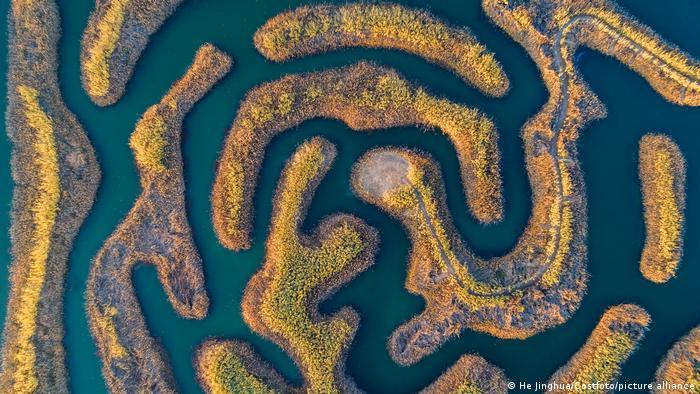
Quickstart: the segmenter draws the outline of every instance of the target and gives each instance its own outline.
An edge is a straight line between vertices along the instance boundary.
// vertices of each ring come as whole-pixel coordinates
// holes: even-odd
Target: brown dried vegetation
[[[504,394],[508,392],[507,385],[508,382],[502,370],[494,366],[478,355],[464,355],[451,367],[446,371],[433,383],[420,392],[423,394],[441,394],[445,393],[464,394]]]
[[[321,316],[317,304],[372,264],[378,241],[376,231],[357,218],[347,215],[333,215],[323,220],[312,236],[300,234],[300,229],[315,188],[328,170],[335,156],[335,147],[324,139],[314,138],[300,147],[286,165],[276,193],[263,268],[253,276],[246,288],[242,302],[243,317],[252,330],[277,343],[293,358],[300,369],[305,381],[304,389],[310,392],[339,392],[356,391],[354,384],[344,373],[345,356],[359,324],[359,316],[351,308],[343,308],[331,316]]]
[[[171,303],[178,314],[188,318],[203,318],[207,312],[209,301],[204,287],[201,260],[192,239],[185,208],[180,137],[183,119],[190,110],[231,68],[231,59],[207,43],[199,49],[192,65],[183,78],[176,82],[160,103],[148,109],[136,126],[131,138],[131,146],[134,152],[143,190],[125,219],[108,239],[98,253],[91,269],[87,290],[87,310],[92,334],[97,344],[103,364],[103,373],[111,390],[133,392],[141,390],[174,391],[174,385],[167,362],[157,343],[149,334],[131,282],[132,270],[137,263],[149,263],[155,265],[158,275]]]
[[[413,151],[390,148],[370,151],[353,168],[352,189],[364,201],[377,205],[401,221],[408,232],[412,243],[406,287],[412,293],[422,295],[426,301],[426,310],[395,330],[389,341],[390,355],[399,363],[406,365],[414,363],[433,351],[450,337],[458,334],[467,327],[503,338],[525,338],[552,326],[563,323],[575,310],[583,294],[586,278],[584,262],[585,246],[581,240],[585,225],[575,217],[585,202],[580,194],[574,192],[581,182],[572,182],[569,194],[558,197],[556,188],[539,186],[546,182],[537,178],[533,218],[512,252],[503,257],[486,260],[480,259],[464,244],[453,225],[446,204],[443,184],[438,165],[428,156]],[[542,166],[540,172],[531,170],[531,174],[551,181],[551,168]],[[561,199],[567,201],[560,216],[557,204]]]
[[[68,391],[63,342],[63,287],[67,261],[74,237],[92,205],[100,177],[100,170],[91,145],[80,124],[63,103],[57,77],[57,45],[60,35],[60,20],[55,2],[44,0],[23,1],[12,0],[8,20],[9,48],[8,103],[5,128],[12,143],[12,175],[14,183],[10,234],[12,242],[8,309],[4,328],[0,382],[0,392],[49,392],[62,393]]]
[[[240,341],[208,340],[198,350],[194,360],[197,377],[204,391],[211,394],[222,394],[249,393],[253,394],[274,393],[285,393],[299,391],[290,387],[278,373],[258,356],[250,345]]]
[[[84,88],[95,103],[102,106],[114,104],[122,96],[135,65],[151,36],[176,9],[183,0],[96,0],[95,9],[89,19],[87,27],[83,34],[81,46],[81,75]]]
[[[687,335],[677,342],[669,351],[656,372],[656,379],[655,386],[664,382],[675,384],[686,384],[695,386],[692,393],[700,393],[700,326],[695,328]],[[665,394],[681,394],[687,392],[683,390],[668,389],[670,390],[655,390],[654,393]]]

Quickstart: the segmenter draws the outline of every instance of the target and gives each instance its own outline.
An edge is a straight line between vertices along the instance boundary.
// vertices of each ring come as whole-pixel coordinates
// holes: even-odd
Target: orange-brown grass
[[[578,163],[575,144],[580,132],[588,122],[606,116],[605,108],[574,67],[574,54],[579,45],[585,45],[615,57],[643,76],[660,93],[669,101],[684,105],[698,105],[696,62],[674,47],[665,43],[651,31],[627,16],[608,0],[579,0],[514,2],[498,0],[482,0],[483,9],[491,20],[525,48],[538,66],[549,93],[549,99],[540,112],[527,122],[522,130],[528,169],[533,192],[533,214],[530,223],[535,223],[539,214],[545,213],[537,207],[550,207],[546,211],[553,216],[552,223],[560,222],[560,227],[541,227],[531,234],[537,238],[537,234],[558,233],[559,255],[566,258],[556,258],[542,278],[544,283],[554,284],[562,275],[582,275],[582,269],[576,274],[566,267],[566,260],[573,258],[583,264],[586,258],[585,197],[583,182]],[[567,245],[571,237],[576,241]],[[554,249],[544,249],[548,254]]]
[[[237,250],[250,247],[250,231],[252,224],[252,199],[266,147],[274,136],[312,118],[330,118],[342,120],[352,129],[366,131],[392,127],[414,125],[429,128],[438,128],[449,137],[455,147],[460,161],[462,180],[471,213],[482,222],[492,222],[502,219],[501,183],[496,131],[492,122],[478,111],[431,95],[422,88],[414,86],[392,70],[369,63],[361,62],[351,66],[314,73],[287,76],[279,80],[261,85],[247,94],[240,107],[220,159],[212,195],[214,226],[220,241],[228,248]]]
[[[141,180],[142,192],[127,216],[99,251],[91,268],[86,294],[89,323],[103,363],[103,372],[110,390],[117,392],[135,392],[143,390],[175,391],[174,383],[164,354],[149,333],[131,282],[132,268],[139,263],[149,263],[154,265],[171,304],[179,315],[189,318],[202,318],[206,315],[209,303],[205,289],[200,257],[193,242],[186,214],[180,140],[183,119],[193,106],[230,70],[231,59],[208,43],[199,49],[192,64],[182,79],[176,82],[158,104],[149,108],[137,124],[130,141]]]
[[[530,168],[531,176],[537,180],[533,217],[514,249],[504,257],[482,260],[469,250],[454,227],[446,205],[444,187],[438,165],[429,156],[409,150],[389,148],[370,151],[358,161],[353,170],[352,185],[354,192],[364,201],[376,205],[401,221],[409,234],[412,243],[406,285],[409,292],[423,296],[426,302],[425,310],[395,331],[389,341],[390,355],[399,363],[406,365],[415,363],[467,327],[503,338],[525,338],[565,321],[577,307],[584,292],[586,279],[585,266],[584,223],[576,218],[583,213],[584,201],[582,195],[573,188],[560,196],[556,187],[545,187],[557,174],[547,166]],[[575,177],[576,171],[565,166],[568,176]]]
[[[97,0],[95,9],[91,15],[83,35],[81,46],[81,75],[84,88],[95,103],[102,106],[113,104],[122,96],[126,85],[142,52],[148,43],[150,37],[177,8],[183,0]]]
[[[276,61],[283,61],[298,57],[349,47],[362,47],[396,49],[419,56],[454,72],[466,82],[473,85],[488,95],[499,97],[505,95],[509,87],[509,82],[498,61],[471,33],[467,28],[456,28],[448,25],[424,11],[390,3],[375,4],[365,1],[339,5],[324,4],[311,6],[303,6],[276,16],[264,24],[255,34],[254,43],[259,52],[269,59]]]
[[[700,327],[696,327],[691,332],[676,343],[669,351],[663,360],[656,373],[653,393],[666,394],[670,393],[674,394],[689,393],[700,393]]]
[[[420,392],[423,394],[441,394],[445,393],[466,394],[503,394],[508,392],[507,385],[508,382],[502,370],[487,361],[478,355],[464,355],[451,367],[447,370],[433,383]]]
[[[537,47],[541,47],[541,42],[547,41],[551,44],[556,43],[565,62],[568,73],[574,74],[573,54],[580,45],[587,46],[617,59],[645,78],[650,85],[668,101],[681,105],[700,106],[700,63],[674,45],[667,42],[652,30],[629,15],[612,1],[606,0],[565,0],[554,2],[540,0],[525,4],[511,5],[499,0],[482,0],[486,12],[500,26],[506,29],[513,38],[521,42],[536,57],[543,55]],[[533,21],[538,21],[538,29],[533,28]]]
[[[644,277],[656,283],[664,283],[674,276],[681,259],[683,250],[683,242],[685,195],[685,161],[679,148],[673,140],[666,136],[658,134],[648,134],[642,137],[639,147],[639,175],[641,180],[646,231],[646,239],[640,262],[640,269]]]
[[[651,321],[649,314],[644,309],[632,304],[624,304],[611,307],[604,314],[586,342],[574,356],[550,378],[549,383],[556,386],[548,392],[557,393],[601,393],[612,392],[594,384],[613,384],[620,375],[622,365],[634,351],[646,332]]]
[[[194,360],[198,381],[205,392],[211,394],[233,394],[242,393],[265,394],[280,393],[293,391],[279,374],[260,358],[255,352],[250,345],[240,341],[208,340],[200,346]]]
[[[247,285],[242,302],[243,317],[252,330],[278,344],[295,360],[304,378],[304,389],[310,393],[356,391],[353,381],[344,374],[344,363],[347,351],[359,324],[359,315],[347,306],[331,316],[321,316],[318,311],[318,303],[372,264],[378,241],[376,231],[355,217],[339,214],[324,219],[312,236],[301,234],[300,229],[315,189],[330,167],[335,155],[335,146],[320,138],[314,138],[301,145],[286,165],[276,192],[264,264]]]
[[[100,176],[99,168],[89,141],[74,115],[65,107],[60,94],[57,77],[57,44],[60,34],[60,22],[56,5],[53,1],[35,0],[31,2],[15,0],[11,2],[8,23],[9,40],[8,103],[5,128],[12,143],[12,173],[14,184],[10,233],[12,245],[12,261],[10,269],[10,291],[2,345],[2,367],[0,371],[0,392],[52,392],[63,393],[68,391],[63,343],[63,284],[67,261],[74,237],[92,205]]]

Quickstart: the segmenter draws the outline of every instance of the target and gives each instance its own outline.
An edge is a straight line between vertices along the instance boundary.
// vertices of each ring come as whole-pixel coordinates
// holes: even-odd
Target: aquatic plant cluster
[[[183,0],[97,0],[95,9],[90,17],[81,42],[81,77],[84,88],[90,97],[97,105],[104,106],[116,103],[122,96],[136,64],[152,35],[175,10]]]
[[[586,342],[574,356],[550,378],[549,382],[574,388],[566,390],[556,390],[552,392],[587,392],[579,388],[593,382],[600,383],[612,383],[619,377],[621,366],[629,357],[641,341],[651,322],[649,314],[641,308],[632,304],[612,306],[603,315]]]
[[[365,153],[354,165],[350,182],[356,196],[400,221],[411,241],[405,289],[424,298],[426,309],[397,328],[388,340],[389,355],[400,365],[414,365],[467,328],[499,337],[524,339],[566,322],[578,308],[587,286],[586,197],[575,143],[586,123],[605,117],[606,109],[575,68],[574,52],[583,45],[615,58],[639,74],[668,101],[685,106],[700,106],[700,64],[607,0],[482,0],[482,7],[489,19],[525,48],[538,67],[549,94],[548,102],[522,128],[525,159],[532,192],[532,214],[515,247],[504,256],[482,260],[459,235],[447,206],[443,178],[438,163],[427,153],[400,147],[380,147]],[[1,392],[68,392],[62,322],[63,281],[72,240],[92,205],[100,175],[95,155],[79,123],[62,103],[57,77],[56,44],[60,33],[56,3],[45,0],[13,0],[8,20],[10,59],[6,126],[13,145],[12,265],[10,297],[4,333],[0,387]],[[247,344],[236,339],[210,338],[198,348],[193,359],[199,382],[207,393],[362,392],[345,370],[345,360],[360,323],[360,314],[347,306],[329,316],[319,312],[319,304],[373,264],[380,243],[378,232],[356,216],[332,213],[310,234],[303,234],[305,216],[317,187],[331,167],[337,152],[333,143],[316,136],[301,144],[285,165],[276,190],[262,265],[246,286],[241,305],[244,320],[254,332],[278,345],[294,360],[304,381],[299,387],[289,383]],[[173,309],[183,318],[204,319],[209,306],[200,259],[187,218],[180,143],[184,117],[231,69],[232,59],[209,43],[199,48],[190,67],[160,100],[142,115],[129,140],[143,189],[129,213],[102,246],[92,264],[86,292],[86,310],[108,387],[112,392],[178,391],[165,352],[149,332],[130,278],[135,264],[153,263]],[[412,125],[442,131],[452,143],[460,163],[460,175],[470,213],[482,224],[499,222],[504,216],[497,128],[491,119],[480,111],[438,96],[389,68],[366,61],[344,67],[287,76],[253,87],[241,102],[221,153],[211,197],[213,227],[223,247],[237,251],[252,246],[253,199],[268,143],[277,135],[315,117],[338,119],[357,132]],[[254,34],[254,46],[268,60],[279,62],[344,48],[363,47],[405,51],[451,71],[487,96],[502,97],[511,85],[497,58],[465,28],[451,26],[426,12],[396,4],[357,3],[303,6],[273,17]],[[96,105],[105,106],[118,101],[148,40],[182,0],[98,0],[81,42],[82,86]],[[673,277],[682,256],[685,196],[685,163],[679,148],[668,136],[646,135],[640,143],[639,165],[647,233],[640,268],[645,278],[662,284]],[[640,306],[629,304],[608,308],[582,348],[550,378],[550,383],[574,387],[592,382],[615,382],[652,321]],[[505,393],[508,380],[503,371],[477,354],[464,355],[422,393]],[[700,336],[697,327],[671,349],[657,371],[656,381],[699,385]]]
[[[422,88],[414,86],[393,70],[370,63],[361,62],[354,65],[319,72],[288,76],[252,89],[242,102],[222,152],[212,195],[213,218],[218,237],[225,246],[234,250],[246,249],[251,245],[250,230],[252,223],[252,199],[267,144],[275,135],[292,128],[307,120],[315,118],[329,118],[341,120],[354,130],[368,131],[392,127],[413,125],[440,129],[453,143],[460,159],[461,175],[469,206],[473,215],[485,222],[498,221],[502,216],[501,183],[496,131],[492,121],[478,111],[432,95]]]
[[[646,229],[646,239],[640,262],[640,269],[645,278],[657,283],[665,283],[674,276],[682,256],[683,246],[684,215],[685,201],[685,161],[679,147],[667,136],[656,134],[647,134],[641,139],[639,147],[639,174],[641,179]]]
[[[63,102],[59,87],[57,66],[58,62],[57,46],[60,35],[60,22],[56,3],[45,0],[12,0],[8,17],[8,42],[9,58],[7,84],[8,99],[5,128],[12,143],[12,175],[14,183],[10,234],[12,255],[9,298],[2,343],[2,365],[0,371],[0,392],[66,392],[68,388],[63,341],[63,295],[68,256],[79,227],[91,208],[100,178],[100,172],[93,149],[82,127]]]

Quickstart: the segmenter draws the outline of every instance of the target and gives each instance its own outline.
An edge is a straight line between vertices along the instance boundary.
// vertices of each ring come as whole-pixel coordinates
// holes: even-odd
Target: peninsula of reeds
[[[408,233],[412,244],[406,283],[407,291],[424,297],[426,305],[422,312],[396,329],[389,340],[389,352],[394,360],[403,365],[413,364],[434,351],[449,338],[458,334],[467,327],[503,338],[525,338],[566,321],[577,307],[583,295],[586,282],[585,264],[584,223],[577,219],[584,206],[582,194],[577,193],[575,187],[580,184],[574,171],[560,173],[575,180],[564,195],[558,195],[556,187],[543,187],[558,173],[548,174],[544,171],[555,171],[551,167],[541,166],[538,188],[545,191],[534,200],[533,217],[513,250],[504,256],[485,260],[474,254],[461,238],[454,226],[446,204],[444,186],[439,167],[433,159],[420,152],[396,148],[383,148],[369,151],[353,167],[352,189],[359,198],[382,209],[400,221]]]
[[[198,350],[194,360],[198,380],[202,388],[206,393],[215,394],[227,394],[246,393],[263,394],[284,393],[294,391],[277,372],[258,356],[249,344],[238,341],[230,341],[211,339],[203,343]]]
[[[200,319],[206,315],[209,303],[205,288],[200,257],[194,244],[186,213],[180,144],[183,119],[190,110],[230,69],[232,59],[209,44],[205,44],[198,51],[192,64],[183,77],[175,83],[159,103],[149,108],[137,124],[130,140],[143,190],[124,220],[101,248],[92,264],[86,292],[86,306],[91,332],[98,348],[107,385],[113,392],[134,392],[145,391],[174,392],[176,388],[165,354],[156,340],[150,336],[131,281],[132,271],[135,265],[141,263],[153,264],[170,302],[177,313],[182,317]]]
[[[348,47],[360,47],[394,49],[414,54],[453,72],[465,81],[488,95],[499,97],[505,95],[509,88],[508,78],[493,54],[475,38],[467,28],[450,26],[425,11],[391,3],[354,2],[340,5],[325,4],[301,7],[279,14],[265,23],[255,34],[254,43],[259,52],[269,59],[276,61],[282,61]]]
[[[624,304],[611,307],[604,314],[586,342],[578,352],[570,359],[566,365],[557,370],[548,383],[555,386],[551,393],[606,393],[614,391],[605,388],[605,384],[612,384],[618,379],[622,365],[635,350],[646,332],[651,321],[649,314],[644,309],[632,304]]]
[[[685,161],[679,148],[671,138],[660,134],[647,134],[641,139],[639,147],[639,173],[642,189],[646,235],[640,263],[640,269],[644,277],[651,281],[658,283],[665,283],[674,276],[683,254],[683,239],[685,216]]]
[[[504,394],[508,392],[507,379],[503,371],[479,356],[470,354],[462,356],[456,363],[442,374],[434,383],[422,390],[420,394],[439,394],[448,393],[471,394]]]
[[[664,358],[656,372],[653,392],[659,394],[669,394],[696,393],[700,392],[700,325],[678,341],[669,351]]]

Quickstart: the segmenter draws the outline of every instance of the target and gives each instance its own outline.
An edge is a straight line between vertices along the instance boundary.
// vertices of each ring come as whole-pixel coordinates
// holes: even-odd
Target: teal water
[[[544,381],[582,345],[606,307],[623,302],[636,302],[649,311],[654,321],[640,348],[623,368],[623,382],[648,382],[671,343],[700,323],[700,308],[694,302],[700,292],[700,206],[696,203],[700,194],[700,134],[700,109],[678,107],[665,102],[638,76],[613,60],[585,49],[580,51],[579,68],[610,111],[607,119],[588,126],[579,141],[580,157],[586,180],[589,215],[589,290],[579,310],[566,324],[524,341],[503,340],[467,331],[415,366],[404,368],[393,363],[386,352],[386,340],[395,327],[422,309],[422,299],[408,294],[403,287],[409,243],[398,223],[352,196],[347,181],[353,161],[371,147],[393,145],[417,147],[433,154],[442,165],[451,212],[466,241],[483,256],[500,255],[513,247],[530,214],[530,192],[518,130],[544,103],[547,95],[536,68],[523,49],[487,21],[477,1],[405,2],[429,10],[454,24],[468,26],[501,60],[513,86],[504,99],[488,99],[448,72],[412,56],[392,51],[347,50],[280,64],[267,63],[254,49],[251,38],[256,28],[278,12],[301,4],[296,1],[262,3],[257,1],[187,0],[155,36],[140,61],[124,98],[115,106],[103,110],[93,105],[81,87],[79,76],[79,41],[93,5],[92,0],[59,1],[64,33],[60,46],[60,79],[66,102],[82,122],[95,146],[104,176],[95,206],[75,243],[66,284],[66,342],[71,389],[79,394],[104,391],[99,361],[87,327],[83,294],[92,257],[130,208],[140,189],[127,141],[137,119],[146,108],[156,102],[189,65],[198,46],[210,41],[234,57],[234,70],[186,118],[183,145],[189,219],[202,257],[212,305],[208,317],[201,321],[180,320],[169,305],[152,268],[144,265],[134,272],[134,283],[152,334],[161,340],[168,353],[182,392],[199,392],[192,367],[192,354],[200,342],[211,335],[250,341],[258,351],[289,379],[299,383],[299,374],[289,358],[275,345],[253,334],[241,319],[239,303],[245,284],[261,263],[273,191],[283,164],[301,141],[321,134],[339,146],[338,160],[311,204],[306,227],[311,230],[322,216],[339,211],[355,213],[380,230],[382,245],[374,266],[322,305],[324,313],[350,304],[362,315],[361,327],[348,356],[347,370],[360,387],[370,392],[412,392],[426,386],[464,353],[477,352],[504,369],[511,381]],[[350,64],[360,59],[370,59],[394,67],[408,77],[453,100],[477,107],[494,118],[500,132],[507,219],[497,226],[481,227],[466,212],[454,149],[443,136],[408,127],[370,134],[356,134],[337,121],[313,120],[276,138],[269,147],[256,197],[255,246],[249,251],[234,254],[217,243],[209,218],[209,197],[217,156],[242,96],[254,85],[292,73]],[[686,156],[688,167],[686,247],[678,277],[661,287],[645,280],[639,272],[638,261],[643,241],[642,205],[637,172],[637,144],[643,134],[654,131],[672,134]],[[696,0],[653,1],[628,0],[620,2],[627,10],[696,57],[700,57],[700,3]],[[8,215],[12,185],[9,172],[9,144],[5,136],[0,141],[0,228],[9,229]],[[6,229],[0,236],[0,299],[6,300],[8,291],[9,239]],[[0,56],[0,73],[6,73],[6,55]],[[5,84],[0,89],[0,104],[5,107]],[[0,41],[6,42],[5,25],[0,30]],[[7,2],[1,2],[0,12],[7,13]],[[4,321],[5,309],[0,307],[0,321]]]

